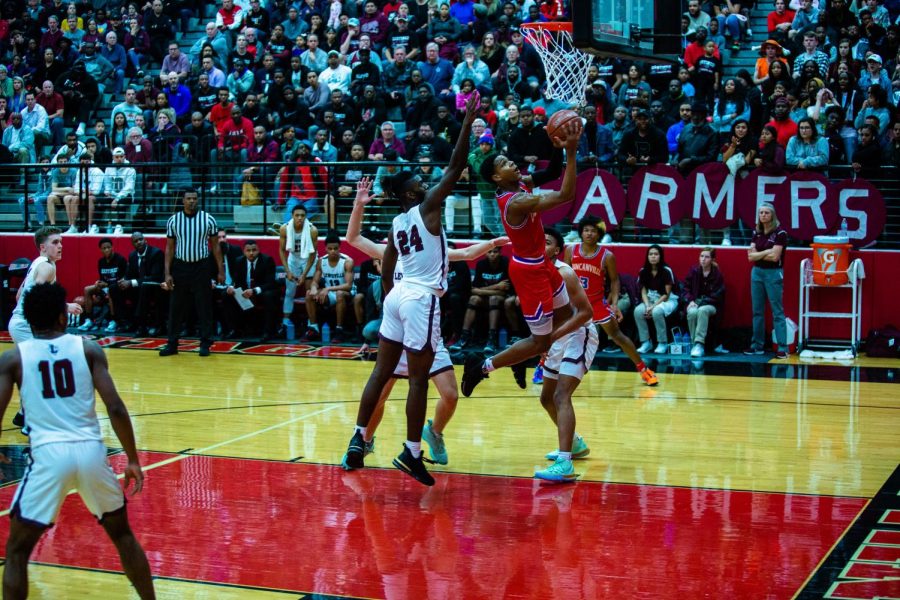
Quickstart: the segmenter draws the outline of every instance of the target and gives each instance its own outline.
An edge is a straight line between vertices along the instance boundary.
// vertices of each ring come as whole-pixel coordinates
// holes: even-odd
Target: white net
[[[588,81],[588,72],[593,57],[575,48],[570,31],[554,30],[538,26],[523,26],[522,31],[526,41],[533,46],[538,53],[544,65],[547,79],[547,96],[575,105],[583,105],[585,101],[585,91]]]

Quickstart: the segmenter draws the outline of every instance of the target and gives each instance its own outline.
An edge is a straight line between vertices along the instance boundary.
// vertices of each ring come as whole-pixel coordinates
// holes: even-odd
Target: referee
[[[212,320],[212,287],[209,280],[207,259],[211,247],[218,269],[217,279],[219,284],[223,284],[225,280],[222,256],[217,237],[218,226],[214,218],[204,211],[198,210],[198,193],[190,188],[184,188],[183,193],[183,210],[170,217],[167,223],[167,240],[165,252],[165,272],[164,289],[173,292],[170,307],[167,345],[159,351],[159,356],[170,356],[178,353],[178,334],[182,328],[192,296],[200,323],[200,342],[199,353],[201,357],[209,356],[213,329]]]

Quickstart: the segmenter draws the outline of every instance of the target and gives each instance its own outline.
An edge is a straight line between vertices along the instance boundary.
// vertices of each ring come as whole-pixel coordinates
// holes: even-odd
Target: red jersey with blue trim
[[[603,321],[607,319],[610,313],[606,299],[607,291],[605,287],[606,274],[605,269],[605,261],[608,251],[599,245],[591,255],[584,255],[582,243],[572,244],[571,267],[578,277],[592,305],[594,321]]]
[[[510,240],[514,256],[529,259],[543,259],[545,251],[544,227],[539,215],[536,211],[528,214],[523,222],[516,226],[509,224],[507,217],[507,207],[512,199],[522,193],[531,193],[524,183],[520,182],[520,189],[516,191],[497,192],[496,196],[502,223],[506,233]]]

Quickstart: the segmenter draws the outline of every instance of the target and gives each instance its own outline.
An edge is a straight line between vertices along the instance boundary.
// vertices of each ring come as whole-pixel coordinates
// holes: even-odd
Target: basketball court
[[[896,363],[864,359],[849,364],[824,366],[739,360],[657,361],[660,386],[647,389],[623,358],[602,358],[604,370],[591,370],[574,399],[579,428],[593,451],[575,464],[582,478],[574,485],[539,484],[532,476],[556,444],[556,432],[539,403],[539,385],[519,391],[509,372],[497,371],[468,399],[462,398],[446,436],[451,461],[446,467],[430,466],[438,485],[428,489],[390,466],[405,437],[405,385],[395,387],[365,470],[347,473],[338,466],[355,419],[358,400],[372,365],[355,357],[354,348],[218,343],[209,359],[199,359],[189,341],[178,356],[162,359],[155,354],[164,339],[100,338],[108,348],[111,370],[132,416],[147,478],[145,491],[129,500],[129,515],[148,556],[161,598],[530,598],[687,597],[770,598],[823,597],[838,580],[863,588],[859,580],[837,578],[847,573],[885,571],[897,557],[897,446]],[[80,501],[73,497],[35,552],[30,570],[32,598],[131,598],[114,549]],[[6,509],[24,467],[23,438],[9,423],[17,396],[5,420],[3,452],[15,460],[4,471],[0,502]],[[897,579],[867,584],[885,598],[898,596]],[[115,467],[123,462],[107,419],[100,415]],[[876,597],[844,594],[839,585],[833,598]],[[5,540],[9,520],[0,518],[0,536]],[[876,498],[882,487],[894,495]]]

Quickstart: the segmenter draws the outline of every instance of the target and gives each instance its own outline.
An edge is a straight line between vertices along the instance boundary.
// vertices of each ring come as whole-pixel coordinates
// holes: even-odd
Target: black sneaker
[[[760,348],[752,347],[745,349],[743,352],[744,355],[761,355],[765,354],[764,350]]]
[[[349,471],[362,468],[364,467],[364,457],[366,450],[366,444],[363,435],[358,429],[352,437],[347,450],[342,460],[341,465],[343,469]]]
[[[198,353],[200,357],[206,357],[210,356],[210,347],[204,345],[199,347],[199,349]]]
[[[476,386],[484,379],[488,378],[488,375],[484,373],[482,369],[483,359],[479,354],[471,354],[467,356],[464,365],[463,374],[461,382],[461,391],[465,397],[470,397]]]
[[[408,447],[404,443],[403,450],[399,456],[392,461],[393,465],[426,486],[434,486],[435,480],[425,468],[421,453],[418,458],[413,457]]]
[[[518,386],[522,389],[526,389],[527,385],[526,380],[526,367],[525,362],[522,362],[511,366],[512,371],[516,382]]]
[[[164,357],[178,354],[178,350],[177,346],[168,345],[164,347],[159,351],[159,357]]]
[[[24,414],[20,409],[14,416],[12,420],[13,425],[23,430],[25,426],[25,418]]]

